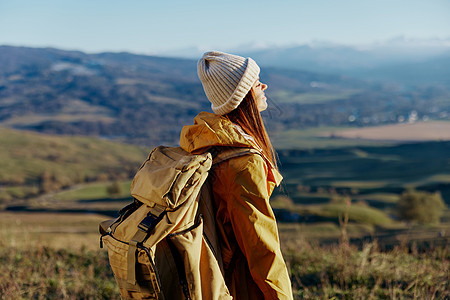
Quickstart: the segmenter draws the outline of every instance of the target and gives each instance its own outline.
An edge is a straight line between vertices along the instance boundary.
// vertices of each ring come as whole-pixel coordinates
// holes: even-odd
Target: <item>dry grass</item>
[[[285,251],[285,257],[290,267],[296,299],[446,299],[450,297],[448,276],[449,268],[449,255],[448,248],[441,248],[431,249],[425,253],[409,252],[404,248],[400,247],[388,252],[380,252],[376,243],[366,244],[362,250],[343,244],[331,247],[320,247],[305,243],[301,243]]]
[[[1,212],[0,217],[0,293],[2,299],[119,299],[118,291],[109,266],[105,250],[98,249],[97,223],[105,218],[99,215],[38,213],[13,213]],[[296,299],[449,299],[449,266],[450,256],[447,248],[434,248],[422,253],[413,248],[398,247],[392,251],[386,252],[380,251],[376,243],[366,244],[361,250],[345,243],[328,247],[318,246],[311,235],[307,241],[301,227],[286,224],[280,227],[284,255],[290,271]],[[339,227],[329,224],[328,227],[312,229],[318,233],[323,230],[339,231]],[[351,225],[347,229],[351,231]]]
[[[29,248],[17,247],[5,245],[2,240],[0,251],[0,293],[2,299],[110,299],[119,299],[118,291],[110,270],[105,252],[93,251],[83,249],[76,251],[62,249],[58,250],[40,245]]]
[[[89,250],[98,250],[99,246],[98,223],[108,218],[104,216],[93,214],[73,214],[51,213],[18,213],[0,212],[0,237],[4,244],[14,248],[27,249],[38,247],[46,247],[58,250],[64,249],[72,251]]]
[[[99,237],[96,231],[99,222],[106,218],[98,215],[75,214],[35,213],[16,213],[0,212],[0,291],[1,299],[119,299],[117,288],[110,269],[105,251],[99,250]]]

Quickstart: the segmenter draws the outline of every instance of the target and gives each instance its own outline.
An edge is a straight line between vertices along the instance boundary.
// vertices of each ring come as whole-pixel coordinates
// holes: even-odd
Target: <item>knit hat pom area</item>
[[[212,104],[212,109],[216,114],[223,115],[228,113],[237,108],[258,78],[260,72],[260,68],[253,59],[239,56],[218,51],[211,51],[203,54],[202,58],[198,62],[197,68],[199,79],[201,80],[206,96]]]

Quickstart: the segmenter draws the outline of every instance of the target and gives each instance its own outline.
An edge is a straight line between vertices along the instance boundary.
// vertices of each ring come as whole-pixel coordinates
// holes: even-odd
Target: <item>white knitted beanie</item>
[[[212,109],[216,114],[223,115],[228,113],[237,108],[258,78],[260,72],[260,68],[253,59],[216,51],[205,52],[203,56],[198,62],[198,75],[202,83],[206,95],[212,104]]]

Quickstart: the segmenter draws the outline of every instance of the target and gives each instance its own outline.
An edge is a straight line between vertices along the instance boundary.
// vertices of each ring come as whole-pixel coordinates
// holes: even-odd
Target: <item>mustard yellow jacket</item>
[[[232,296],[236,299],[292,299],[291,281],[281,252],[277,226],[274,214],[269,203],[269,198],[275,186],[280,184],[282,177],[277,170],[273,168],[268,160],[257,154],[250,154],[225,161],[214,169],[213,176],[213,189],[217,210],[216,218],[220,239],[227,285]],[[212,146],[250,147],[258,149],[257,144],[237,126],[224,117],[210,113],[202,112],[194,120],[194,124],[183,127],[180,140],[180,146],[185,150],[192,153],[201,152]]]

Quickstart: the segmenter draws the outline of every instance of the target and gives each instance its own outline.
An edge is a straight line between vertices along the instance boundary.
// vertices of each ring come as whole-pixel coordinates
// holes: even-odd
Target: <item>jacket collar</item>
[[[226,118],[222,116],[206,112],[200,112],[194,119],[194,124],[192,125],[184,126],[181,132],[180,145],[185,151],[192,153],[200,153],[211,147],[216,146],[245,147],[255,148],[254,144],[242,134],[238,127]]]
[[[277,186],[278,186],[282,179],[281,174],[275,169],[273,167],[270,161],[264,155],[254,138],[244,132],[238,125],[234,124],[228,119],[222,116],[216,114],[205,112],[200,112],[194,119],[194,124],[190,125],[184,126],[181,132],[180,141],[180,146],[186,151],[192,153],[202,153],[209,148],[216,146],[241,147],[253,148],[261,152],[261,153],[269,167],[269,180],[275,182]]]

